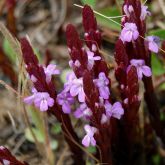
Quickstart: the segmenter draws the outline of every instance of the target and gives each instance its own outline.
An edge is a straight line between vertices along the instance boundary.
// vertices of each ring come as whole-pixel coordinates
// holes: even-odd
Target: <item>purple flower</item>
[[[106,76],[104,72],[100,72],[102,73],[99,73],[99,78],[94,80],[94,82],[99,89],[100,96],[104,98],[104,99],[108,99],[110,94],[109,87],[108,88],[109,80]]]
[[[52,64],[50,64],[46,67],[44,67],[44,71],[46,75],[46,80],[48,84],[51,80],[52,75],[56,75],[60,74],[60,72],[56,67],[56,65]]]
[[[94,56],[94,53],[88,50],[87,52],[88,60],[88,68],[90,71],[93,67],[95,61],[101,60],[101,57],[99,56]]]
[[[106,101],[105,104],[106,116],[110,118],[110,117],[114,117],[115,118],[120,119],[121,117],[124,113],[124,108],[123,110],[122,106],[120,102],[115,102],[113,105],[108,102],[110,101]]]
[[[69,61],[69,65],[72,69],[74,66],[78,67],[82,66],[81,65],[79,61],[80,60],[76,60],[74,63],[73,60],[71,60]]]
[[[37,90],[34,88],[32,88],[32,92],[33,94],[32,95],[25,98],[24,97],[24,101],[25,103],[30,105],[33,104],[35,97],[37,93]]]
[[[77,78],[74,73],[71,73],[71,75],[70,73],[68,77],[67,75],[67,81],[64,86],[65,89],[63,90],[67,92],[70,91],[71,96],[76,97],[74,96],[78,96],[79,103],[80,102],[85,102],[85,95],[83,87],[83,82],[82,78]]]
[[[54,104],[54,99],[50,97],[50,95],[46,92],[39,92],[35,94],[35,99],[34,100],[35,106],[40,108],[40,111],[47,111],[48,109],[48,107],[52,107]]]
[[[76,97],[74,96],[78,96],[79,103],[80,102],[85,102],[85,95],[83,87],[83,82],[82,78],[78,78],[80,79],[74,79],[73,83],[70,89],[70,92],[71,96]]]
[[[64,85],[64,89],[66,92],[70,91],[71,86],[72,86],[74,78],[75,79],[77,79],[75,74],[73,73],[75,72],[70,72],[72,73],[67,74],[66,79],[67,81]]]
[[[150,17],[151,14],[148,10],[147,12],[148,6],[141,5],[141,16],[140,17],[141,21],[145,20],[145,19],[148,14]]]
[[[74,112],[74,116],[77,118],[81,118],[82,117],[86,119],[90,117],[92,114],[92,113],[91,109],[87,107],[86,103],[82,103],[84,104],[81,104],[79,108],[76,108],[78,109]]]
[[[135,11],[134,10],[132,5],[124,5],[123,9],[127,17],[129,18],[131,14],[131,12]]]
[[[146,77],[150,77],[152,74],[151,68],[145,65],[145,61],[141,59],[137,60],[138,59],[133,59],[130,61],[131,65],[132,65],[136,67],[139,80],[141,80],[144,74]]]
[[[71,104],[75,103],[74,102],[74,98],[70,95],[70,93],[63,91],[61,93],[57,95],[57,99],[58,103],[62,106],[62,109],[64,113],[69,114],[71,111]]]
[[[92,51],[95,52],[97,51],[97,46],[94,44],[92,44]]]
[[[122,29],[120,37],[123,42],[131,42],[132,40],[136,40],[138,38],[139,34],[138,29],[137,31],[137,27],[135,23],[125,23],[124,26],[124,28]]]
[[[4,165],[10,165],[10,161],[8,160],[2,159],[4,160],[2,160]]]
[[[89,125],[85,125],[84,127],[86,134],[83,139],[82,142],[82,143],[85,147],[89,147],[91,143],[92,146],[96,146],[96,141],[93,136],[94,136],[94,135],[97,131],[97,129],[96,128]]]
[[[146,39],[148,47],[149,50],[155,53],[158,53],[159,49],[160,40],[159,37],[155,36],[149,36],[147,37],[146,38]]]
[[[36,81],[37,83],[37,78],[33,75],[30,76],[31,81],[35,83]]]

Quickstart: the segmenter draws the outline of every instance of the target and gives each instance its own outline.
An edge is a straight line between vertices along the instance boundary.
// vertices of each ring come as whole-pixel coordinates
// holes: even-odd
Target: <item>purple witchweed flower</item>
[[[74,72],[70,72],[72,73],[67,74],[66,79],[67,81],[64,85],[64,89],[66,92],[70,91],[70,89],[73,83],[73,80],[76,79],[76,74],[75,76]]]
[[[145,66],[145,61],[141,59],[137,60],[139,59],[133,59],[130,61],[131,65],[132,65],[136,67],[139,80],[141,80],[144,74],[146,77],[150,77],[152,74],[151,68],[146,65]]]
[[[94,44],[92,44],[92,51],[95,52],[97,51],[97,46]]]
[[[76,108],[78,109],[74,112],[74,116],[77,118],[81,118],[81,117],[85,118],[89,118],[92,114],[92,113],[91,109],[87,107],[86,103],[82,103],[84,104],[81,104],[79,108]]]
[[[97,86],[99,89],[100,96],[104,98],[104,99],[108,99],[110,94],[109,87],[108,88],[109,80],[106,76],[104,72],[100,72],[102,73],[99,73],[99,78],[94,80],[94,82]]]
[[[147,12],[148,6],[146,6],[142,5],[141,8],[141,16],[140,17],[141,21],[145,20],[146,16],[149,15],[150,17],[151,14],[148,10]]]
[[[93,147],[94,146],[96,145],[96,142],[93,136],[94,136],[94,135],[97,131],[97,129],[96,128],[89,125],[85,125],[84,127],[86,134],[83,139],[82,142],[82,143],[85,147],[89,147],[90,143]]]
[[[78,78],[80,79],[74,79],[73,82],[72,87],[71,85],[70,92],[71,96],[74,96],[72,97],[78,96],[79,103],[80,102],[85,102],[85,95],[83,87],[83,82],[82,78]]]
[[[69,114],[71,111],[71,104],[75,103],[74,102],[74,98],[69,94],[71,93],[63,91],[61,93],[57,95],[57,99],[58,103],[62,106],[62,109],[64,113]]]
[[[138,38],[139,34],[138,29],[137,31],[137,27],[135,23],[125,23],[124,26],[124,28],[122,29],[120,37],[123,42],[131,42],[132,40],[136,40]]]
[[[130,17],[131,12],[135,11],[134,10],[132,5],[124,5],[123,9],[125,13],[128,18]]]
[[[74,96],[78,96],[79,103],[80,102],[85,102],[85,95],[83,87],[83,82],[82,78],[77,78],[74,73],[72,73],[67,76],[67,81],[64,86],[65,89],[63,90],[67,92],[70,91],[71,96],[76,97]]]
[[[32,88],[32,92],[33,94],[32,95],[25,98],[24,97],[24,101],[25,103],[30,105],[33,104],[35,97],[37,93],[37,90],[34,88]]]
[[[3,159],[3,164],[6,165],[10,165],[10,161]]]
[[[93,66],[95,61],[101,60],[101,57],[99,56],[94,56],[94,53],[88,50],[87,52],[88,60],[88,69],[91,70]]]
[[[48,107],[52,107],[54,104],[54,99],[50,97],[49,93],[45,92],[39,92],[37,93],[36,93],[34,101],[36,107],[39,107],[41,111],[47,111],[48,109]]]
[[[158,53],[159,49],[160,40],[159,37],[155,36],[150,36],[146,37],[146,40],[148,45],[148,49],[153,52],[156,53]]]
[[[124,108],[123,110],[122,106],[120,102],[115,102],[113,105],[108,102],[110,101],[106,101],[105,104],[106,116],[110,118],[110,117],[114,117],[115,118],[120,119],[121,117],[124,113]]]
[[[56,75],[60,74],[60,72],[56,67],[56,65],[52,64],[50,64],[46,67],[44,67],[44,71],[46,75],[46,80],[48,84],[51,80],[52,75]]]
[[[71,60],[69,61],[69,65],[72,69],[74,66],[79,67],[80,67],[81,64],[80,64],[79,60],[76,60],[74,63],[73,60]]]

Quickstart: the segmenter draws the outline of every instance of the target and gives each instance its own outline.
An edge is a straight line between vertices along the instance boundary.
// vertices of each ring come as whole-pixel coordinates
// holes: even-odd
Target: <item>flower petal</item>
[[[84,139],[83,137],[82,143],[85,147],[89,147],[90,143],[90,137],[87,135],[85,135]]]
[[[150,77],[152,74],[151,68],[147,66],[143,66],[142,69],[143,74],[147,77]]]
[[[42,100],[40,104],[40,110],[43,111],[47,111],[48,109],[48,105],[46,100]]]

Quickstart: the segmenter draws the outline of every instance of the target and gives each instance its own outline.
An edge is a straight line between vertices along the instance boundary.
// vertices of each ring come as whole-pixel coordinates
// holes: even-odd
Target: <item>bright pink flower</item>
[[[96,145],[96,141],[93,136],[94,136],[94,135],[97,131],[97,129],[96,128],[89,125],[85,125],[84,127],[86,134],[83,139],[82,142],[82,143],[85,147],[89,147],[91,143],[92,146],[94,146]]]
[[[146,65],[145,66],[145,61],[141,59],[133,59],[130,61],[131,65],[132,65],[136,67],[139,80],[141,80],[144,74],[146,77],[150,77],[152,74],[151,68]]]
[[[135,23],[126,23],[125,22],[124,27],[121,32],[120,39],[124,42],[130,42],[137,39],[139,37],[139,33],[137,29],[137,27]]]

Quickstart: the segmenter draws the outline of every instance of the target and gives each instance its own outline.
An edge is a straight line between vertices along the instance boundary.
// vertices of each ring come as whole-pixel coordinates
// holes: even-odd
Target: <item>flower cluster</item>
[[[163,135],[160,131],[161,126],[159,110],[156,101],[156,97],[153,88],[151,65],[151,52],[158,53],[159,50],[160,40],[157,36],[149,36],[145,37],[146,29],[146,25],[145,23],[146,17],[152,15],[149,11],[147,6],[142,5],[140,1],[124,0],[123,11],[124,16],[122,19],[122,28],[120,36],[116,43],[115,54],[115,58],[117,65],[115,72],[116,78],[119,83],[119,87],[121,94],[122,101],[125,109],[123,120],[125,127],[126,133],[124,138],[126,142],[122,149],[124,149],[131,144],[135,143],[134,139],[140,139],[138,132],[137,131],[138,112],[140,104],[139,89],[139,80],[143,80],[145,91],[145,100],[147,104],[149,112],[152,125],[156,132],[159,137],[163,140]],[[126,152],[131,153],[130,148]],[[129,132],[130,135],[126,134]],[[120,156],[120,150],[119,153]]]
[[[25,98],[24,97],[24,102],[30,105],[34,103],[35,106],[41,110],[39,111],[47,111],[55,116],[60,123],[61,123],[63,132],[65,133],[65,138],[72,152],[77,157],[74,157],[74,161],[77,162],[82,162],[83,164],[82,155],[82,151],[76,146],[75,148],[73,141],[71,141],[69,137],[71,133],[73,139],[78,143],[79,143],[78,137],[77,136],[73,129],[69,116],[67,115],[71,110],[69,106],[74,100],[72,98],[68,93],[63,92],[57,96],[54,83],[53,82],[52,76],[54,75],[58,75],[60,72],[54,64],[50,64],[46,66],[44,66],[40,65],[36,56],[33,51],[32,47],[31,46],[26,38],[22,38],[24,39],[21,39],[21,46],[26,69],[31,80],[33,84],[32,93],[32,95]]]
[[[73,102],[69,102],[69,98],[71,96],[75,98],[79,103],[79,105],[74,112],[74,116],[79,119],[81,118],[90,123],[85,125],[84,127],[86,134],[82,140],[82,144],[86,147],[90,146],[90,145],[94,146],[98,144],[102,152],[106,155],[108,155],[110,151],[110,144],[102,144],[102,141],[109,139],[109,134],[111,127],[110,122],[112,118],[121,119],[124,113],[124,110],[120,102],[116,102],[112,103],[111,98],[110,85],[110,80],[108,76],[109,71],[106,63],[104,58],[101,54],[99,50],[101,47],[101,36],[100,32],[97,27],[97,24],[95,19],[94,14],[90,7],[85,5],[82,12],[84,29],[85,31],[84,38],[87,48],[83,48],[83,44],[79,37],[78,33],[73,25],[68,25],[66,30],[67,42],[69,52],[71,59],[69,65],[74,71],[67,76],[67,81],[64,86],[62,93],[66,92],[68,97],[68,98],[64,97],[63,98],[67,103],[68,111],[70,114],[70,108]],[[104,162],[110,162],[109,158]],[[102,135],[103,129],[104,131],[104,135]]]
[[[24,102],[27,104],[31,105],[33,102],[36,107],[40,108],[41,111],[46,111],[50,108],[48,107],[53,107],[54,103],[54,99],[49,96],[51,95],[47,92],[38,92],[36,88],[32,88],[32,93],[34,93],[30,96],[24,99]],[[61,72],[55,67],[57,66],[53,64],[49,64],[47,67],[43,67],[45,75],[46,75],[46,81],[48,85],[51,82],[52,78],[53,75],[57,75]],[[37,83],[38,79],[32,74],[31,73],[30,78],[33,83]]]

